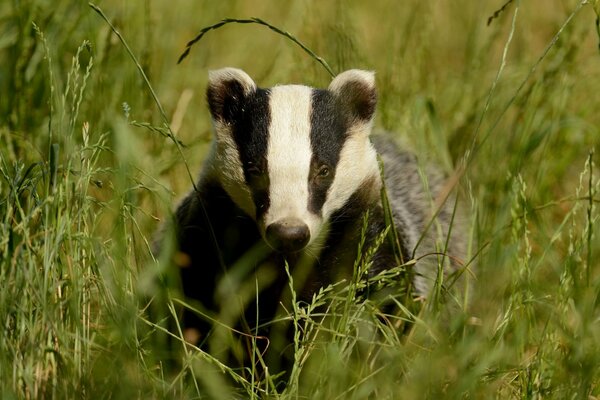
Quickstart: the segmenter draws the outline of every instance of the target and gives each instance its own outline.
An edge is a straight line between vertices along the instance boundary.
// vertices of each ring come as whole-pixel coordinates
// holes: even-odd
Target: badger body
[[[247,74],[239,69],[226,68],[209,73],[207,98],[214,125],[214,142],[195,188],[182,201],[176,211],[175,222],[183,288],[185,295],[198,301],[204,309],[218,314],[233,303],[240,302],[244,311],[242,327],[249,333],[257,333],[256,326],[262,326],[277,314],[283,292],[288,286],[286,263],[292,271],[303,260],[310,260],[307,276],[298,290],[300,299],[309,299],[319,288],[351,275],[361,239],[369,246],[386,228],[386,212],[381,200],[381,185],[385,184],[395,230],[399,239],[399,249],[386,240],[378,249],[369,272],[371,276],[398,265],[398,252],[404,261],[440,251],[435,242],[445,243],[453,210],[447,205],[436,211],[434,204],[443,186],[442,176],[432,170],[424,180],[413,154],[400,151],[389,138],[371,135],[377,97],[373,73],[359,70],[346,71],[334,78],[327,90],[297,85],[276,86],[268,89],[259,88]],[[438,275],[439,257],[431,256],[415,262],[415,295],[425,296]],[[184,324],[200,331],[202,338],[208,335],[213,323],[190,313]],[[449,273],[456,267],[447,258],[442,267]],[[378,154],[383,163],[385,173],[382,181]],[[452,253],[455,241],[448,241],[451,245],[442,249]],[[366,212],[368,228],[362,235]],[[252,294],[242,297],[249,287]],[[434,214],[438,219],[431,225]]]

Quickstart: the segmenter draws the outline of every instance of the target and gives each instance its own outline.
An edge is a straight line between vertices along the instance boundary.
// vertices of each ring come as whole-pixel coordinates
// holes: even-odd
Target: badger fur
[[[256,333],[255,327],[273,318],[288,280],[285,270],[286,261],[291,269],[305,256],[313,260],[309,275],[299,292],[300,298],[307,299],[320,288],[352,273],[365,213],[369,212],[366,243],[374,241],[386,227],[385,212],[381,199],[382,182],[378,154],[384,165],[384,181],[403,260],[415,259],[415,295],[426,296],[438,274],[439,257],[426,255],[447,251],[455,259],[463,256],[456,240],[446,241],[453,213],[452,206],[435,207],[443,187],[443,177],[434,171],[420,175],[415,156],[399,151],[391,140],[371,134],[377,99],[374,73],[361,70],[349,70],[335,77],[326,90],[297,85],[282,85],[267,89],[259,88],[244,71],[232,67],[209,72],[207,99],[214,126],[214,142],[196,186],[176,209],[175,222],[183,288],[185,295],[198,301],[204,310],[217,313],[235,301],[235,289],[224,298],[219,293],[221,283],[232,267],[248,253],[252,265],[241,278],[237,271],[235,281],[240,289],[244,279],[253,281],[246,287],[259,288],[242,307],[247,310],[242,325],[248,333]],[[369,276],[398,265],[393,247],[386,242],[376,251]],[[213,323],[191,314],[186,316],[185,324],[200,331],[202,340],[208,335]],[[446,257],[443,268],[450,274],[457,266]],[[256,267],[261,264],[269,266],[262,269]]]

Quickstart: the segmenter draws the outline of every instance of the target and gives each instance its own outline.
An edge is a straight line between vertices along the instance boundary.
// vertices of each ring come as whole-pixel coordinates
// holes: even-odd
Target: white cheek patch
[[[263,231],[270,224],[285,218],[296,218],[301,220],[309,226],[311,240],[317,236],[320,224],[320,218],[308,211],[308,182],[312,153],[310,140],[311,126],[310,122],[312,89],[304,86],[289,85],[271,88],[270,105],[271,118],[267,156],[269,176],[269,196],[270,206],[264,217]]]
[[[369,140],[370,124],[361,124],[354,127],[348,132],[348,136],[341,150],[334,180],[328,192],[327,198],[322,209],[324,219],[326,220],[336,211],[343,207],[354,192],[369,178],[374,178],[379,182],[379,172],[376,152]]]
[[[252,197],[250,189],[246,184],[241,159],[235,141],[232,136],[231,129],[228,125],[220,122],[215,123],[216,136],[214,149],[216,161],[214,165],[213,173],[217,176],[222,186],[237,206],[241,208],[244,212],[255,219],[256,209]]]

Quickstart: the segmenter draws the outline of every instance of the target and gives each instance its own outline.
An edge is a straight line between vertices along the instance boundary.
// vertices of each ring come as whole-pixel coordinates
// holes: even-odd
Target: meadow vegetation
[[[98,0],[97,4],[128,46],[129,51],[110,26],[88,3],[74,0],[1,1],[0,5],[0,398],[306,398],[310,399],[415,398],[557,398],[595,399],[600,397],[600,270],[598,145],[600,141],[600,3],[596,0],[509,1],[501,12],[504,1],[445,0],[293,2],[267,1],[136,1]],[[402,318],[413,326],[405,336],[385,323],[373,301],[353,301],[358,281],[341,292],[325,290],[315,302],[327,302],[331,316],[326,325],[310,313],[314,305],[295,305],[290,318],[304,334],[295,341],[296,363],[286,386],[267,376],[252,380],[252,371],[238,371],[196,348],[182,345],[181,334],[167,335],[164,326],[182,305],[177,272],[169,266],[168,255],[156,259],[151,250],[154,231],[171,216],[174,203],[189,190],[211,143],[211,124],[204,97],[208,70],[226,66],[242,67],[263,87],[290,82],[326,87],[331,77],[327,70],[292,41],[262,25],[232,23],[207,33],[179,66],[176,60],[200,29],[226,18],[258,17],[286,31],[324,59],[335,73],[351,68],[375,69],[379,91],[377,126],[392,132],[425,163],[437,163],[456,182],[466,216],[469,256],[475,266],[466,302],[447,317],[435,298],[414,315],[408,308]],[[368,256],[357,263],[359,272],[368,266]]]

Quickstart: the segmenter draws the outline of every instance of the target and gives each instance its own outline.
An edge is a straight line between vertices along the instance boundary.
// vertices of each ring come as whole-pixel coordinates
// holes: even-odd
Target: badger
[[[287,267],[291,270],[304,259],[311,260],[308,275],[299,291],[299,299],[310,299],[319,289],[351,275],[360,240],[371,243],[387,228],[386,216],[390,214],[398,246],[387,240],[377,249],[368,273],[370,277],[398,265],[398,251],[403,262],[418,260],[413,264],[415,296],[426,297],[436,280],[458,270],[460,257],[459,232],[454,231],[450,240],[453,206],[439,205],[444,189],[444,177],[433,169],[421,174],[415,155],[402,151],[386,135],[371,135],[377,100],[374,72],[352,69],[337,75],[325,90],[301,85],[281,85],[261,89],[246,72],[233,68],[224,68],[209,72],[206,96],[214,128],[213,144],[193,190],[182,200],[175,212],[175,226],[179,266],[184,295],[197,301],[203,312],[215,316],[235,302],[242,302],[244,322],[236,328],[254,334],[277,314],[283,290],[288,287]],[[215,320],[187,312],[183,324],[199,332],[200,341],[210,335]],[[388,198],[388,214],[382,198],[382,186]],[[252,293],[241,301],[235,297],[248,290]],[[440,252],[450,255],[440,263]],[[366,220],[369,229],[362,229]]]

